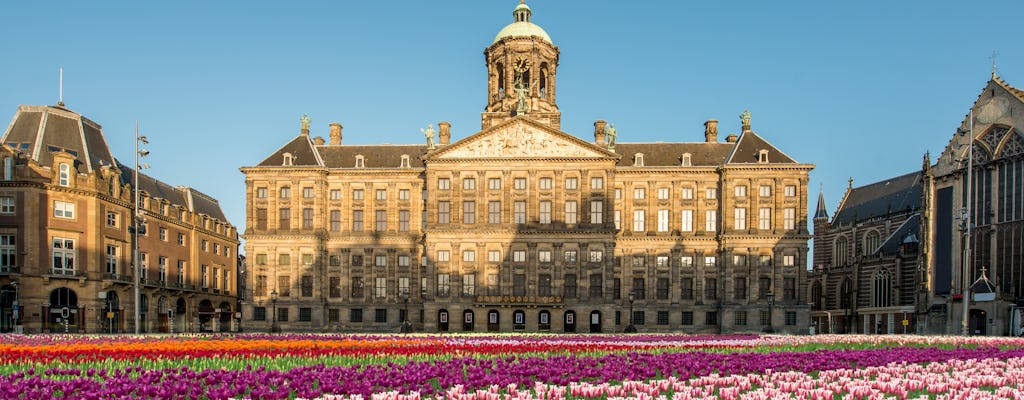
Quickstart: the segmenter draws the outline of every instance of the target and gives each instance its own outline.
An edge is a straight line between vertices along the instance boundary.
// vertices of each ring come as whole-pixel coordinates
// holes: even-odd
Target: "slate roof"
[[[690,142],[686,143],[674,142],[632,143],[620,143],[615,144],[615,153],[622,155],[616,166],[623,167],[633,166],[634,158],[637,153],[644,153],[644,165],[648,167],[680,167],[682,154],[691,153],[691,165],[696,166],[722,166],[734,143],[722,143]]]
[[[917,241],[917,235],[920,230],[920,213],[916,213],[906,220],[884,241],[878,249],[868,249],[868,251],[873,251],[873,254],[892,255],[898,253],[902,244],[907,240]]]
[[[827,209],[824,198],[823,192],[821,190],[819,193],[818,200],[815,213],[813,218],[816,219],[822,218],[826,219],[828,218]]]
[[[314,150],[314,145],[308,134],[302,133],[283,146],[273,153],[258,165],[262,167],[271,166],[283,166],[283,155],[287,153],[292,155],[292,166],[322,166],[323,164],[316,150]]]
[[[741,133],[741,134],[725,163],[734,164],[759,163],[759,150],[768,150],[768,163],[787,163],[794,164],[797,162],[751,130],[748,130]]]
[[[848,224],[880,217],[893,213],[919,210],[922,192],[922,185],[920,171],[884,180],[849,190],[831,224]]]
[[[364,168],[400,168],[402,154],[409,155],[411,168],[423,168],[424,164],[420,157],[427,153],[427,145],[384,145],[327,145],[315,146],[322,158],[325,166],[329,168],[355,168],[356,155],[362,155],[364,159]]]

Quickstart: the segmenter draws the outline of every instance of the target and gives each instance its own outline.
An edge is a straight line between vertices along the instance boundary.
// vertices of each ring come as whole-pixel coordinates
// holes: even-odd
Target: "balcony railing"
[[[15,274],[20,273],[20,267],[16,266],[0,266],[0,274],[10,274],[14,273]]]
[[[73,277],[81,275],[77,270],[73,269],[61,269],[51,268],[48,273],[53,276],[62,276]]]

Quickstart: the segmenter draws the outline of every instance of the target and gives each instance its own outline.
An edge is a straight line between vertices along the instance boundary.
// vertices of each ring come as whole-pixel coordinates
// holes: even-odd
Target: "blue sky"
[[[310,114],[313,134],[327,137],[329,122],[343,123],[345,144],[418,143],[424,139],[418,128],[444,120],[451,121],[454,141],[478,131],[486,94],[486,74],[482,52],[501,28],[511,22],[516,0],[458,0],[425,2],[361,1],[302,2],[228,1],[124,2],[13,2],[4,6],[5,21],[0,26],[0,110],[5,126],[20,104],[56,104],[58,95],[58,67],[64,67],[64,101],[68,107],[101,124],[115,156],[131,163],[135,120],[150,139],[149,174],[174,185],[189,185],[218,198],[232,224],[244,227],[244,178],[238,167],[255,165],[298,133],[300,115]],[[928,1],[656,2],[532,0],[533,22],[544,28],[561,51],[557,82],[563,130],[591,141],[594,119],[605,119],[617,125],[619,142],[702,141],[704,120],[719,118],[721,135],[740,131],[738,114],[749,108],[754,130],[800,162],[816,164],[809,203],[812,214],[819,186],[823,187],[831,216],[851,176],[857,186],[917,170],[926,151],[938,155],[990,77],[993,50],[1000,75],[1013,86],[1024,87],[1024,51],[1015,22],[1024,11],[1020,0],[959,2]]]

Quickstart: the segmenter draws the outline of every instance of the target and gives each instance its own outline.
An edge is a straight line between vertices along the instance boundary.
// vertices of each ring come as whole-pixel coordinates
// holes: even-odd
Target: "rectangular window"
[[[636,300],[646,299],[645,279],[641,277],[633,278],[632,285],[632,293]]]
[[[467,274],[462,274],[462,297],[468,297],[475,296],[475,288],[476,276],[472,273]]]
[[[717,214],[716,210],[705,210],[705,232],[717,232]]]
[[[669,297],[669,278],[657,278],[656,285],[656,298],[660,300],[667,300]]]
[[[513,296],[526,296],[526,276],[523,274],[513,274]]]
[[[408,255],[399,255],[398,258],[398,266],[401,267],[409,267],[411,264],[411,257]]]
[[[688,326],[693,325],[694,321],[693,320],[693,312],[691,311],[683,311],[681,317],[681,324],[684,325]]]
[[[403,201],[407,201],[410,200],[410,190],[408,189],[400,189],[399,192],[399,200]]]
[[[339,298],[342,296],[341,285],[341,278],[336,276],[331,276],[333,277],[329,277],[329,290],[328,290],[330,298]]]
[[[632,266],[636,268],[641,268],[645,266],[646,262],[646,256],[644,255],[634,255],[632,258]]]
[[[546,178],[540,178],[539,183],[539,188],[542,190],[548,190],[552,189],[553,185],[553,180],[550,178],[544,177]]]
[[[354,189],[353,192],[353,200],[356,201],[363,201],[364,199],[364,190],[362,189]]]
[[[603,201],[599,200],[592,200],[590,203],[590,224],[599,224],[603,223]]]
[[[489,178],[488,181],[488,189],[491,190],[500,190],[501,188],[501,178]]]
[[[705,325],[709,326],[713,326],[718,325],[718,313],[714,311],[709,311],[705,313]]]
[[[768,293],[771,293],[771,279],[766,277],[761,277],[763,278],[759,278],[759,299],[766,299]]]
[[[735,196],[738,197],[745,197],[746,195],[746,191],[747,187],[742,185],[734,187]]]
[[[362,277],[352,277],[352,283],[351,287],[352,291],[352,298],[357,299],[362,299],[364,296],[364,283]]]
[[[680,279],[680,298],[683,300],[694,300],[693,279],[689,277],[684,277]]]
[[[285,307],[279,307],[277,313],[277,317],[278,322],[287,322],[289,319],[289,308]]]
[[[475,262],[475,251],[473,250],[464,250],[463,253],[463,261],[466,262]]]
[[[277,290],[280,297],[290,297],[290,288],[291,290],[290,281],[290,276],[278,276],[278,286]],[[203,266],[204,272],[207,266]]]
[[[513,253],[513,262],[521,263],[526,261],[526,251],[522,250],[514,250]]]
[[[526,178],[514,178],[514,189],[519,190],[525,190],[527,181]]]
[[[658,210],[658,232],[668,232],[669,228],[669,210],[665,209],[661,209],[663,210]]]
[[[747,300],[747,283],[746,278],[741,277],[734,279],[734,300]]]
[[[280,218],[279,219],[279,229],[285,230],[290,229],[290,208],[281,208],[279,211]]]
[[[268,196],[268,191],[266,187],[260,187],[256,188],[256,197],[259,198],[267,198]]]
[[[603,251],[599,250],[591,250],[590,253],[589,259],[591,263],[598,263],[602,262],[603,258]]]
[[[734,209],[734,229],[739,230],[746,229],[746,208],[738,207]]]
[[[379,298],[385,298],[387,294],[387,278],[383,277],[379,277],[375,279],[374,297]]]
[[[526,224],[526,201],[515,201],[514,204],[513,224]]]
[[[312,187],[304,187],[303,190],[303,197],[306,198],[313,198],[314,194],[314,191]]]
[[[466,190],[475,190],[475,178],[464,178],[463,181],[463,189]]]
[[[656,266],[661,268],[665,268],[669,267],[669,257],[667,256],[657,256],[656,259]]]
[[[209,251],[209,242],[205,239],[201,241],[201,247],[202,251],[207,252]]]
[[[167,279],[167,258],[163,256],[158,256],[158,280],[162,283],[166,283]],[[222,288],[227,289],[226,285]]]
[[[772,189],[771,191],[771,186],[765,185],[761,185],[759,188],[759,196],[762,197],[770,197],[771,195]]]
[[[0,214],[12,214],[15,212],[14,205],[14,198],[10,197],[0,197]],[[108,211],[106,218],[106,226],[113,228],[117,228],[119,225],[119,213],[112,211]]]
[[[118,246],[112,245],[106,245],[106,273],[117,277],[119,271],[118,265],[119,257]],[[0,244],[0,258],[0,268],[3,268],[2,272],[10,271],[10,266],[14,266],[13,262],[8,264],[8,260],[13,261],[15,255],[13,252],[14,246]],[[1,235],[0,239],[4,242],[10,241],[13,245],[14,235]]]
[[[603,278],[601,274],[591,274],[589,278],[589,297],[592,299],[599,299],[603,297]]]
[[[704,297],[705,300],[713,300],[717,299],[717,278],[705,278]]]
[[[693,260],[693,256],[681,256],[680,259],[680,266],[684,268],[692,268],[694,264]]]
[[[552,205],[551,201],[541,201],[539,204],[539,222],[542,224],[550,224],[551,222]]]
[[[565,213],[564,222],[567,224],[577,224],[577,201],[567,201],[565,204]]]
[[[290,198],[290,187],[281,187],[279,193],[279,197],[283,199],[288,198]]]
[[[336,201],[341,199],[341,190],[337,189],[333,189],[329,191],[330,200]]]
[[[385,189],[376,189],[375,192],[375,200],[380,201],[386,201],[387,199],[387,190]]]
[[[758,221],[759,229],[764,230],[771,230],[771,208],[759,208],[759,214]]]
[[[58,201],[53,201],[53,216],[59,218],[73,219],[75,211],[75,203],[70,202]]]
[[[795,278],[784,278],[784,283],[783,300],[796,300],[796,285]]]
[[[491,262],[500,262],[501,260],[501,251],[499,250],[489,250],[488,253],[488,261]]]
[[[634,188],[634,199],[645,199],[646,193],[646,189],[644,188]]]
[[[330,210],[330,230],[334,232],[340,232],[341,228],[341,210]]]
[[[303,307],[299,309],[299,314],[298,321],[301,322],[309,322],[313,319],[311,318],[312,314],[312,308]]]
[[[669,199],[671,189],[669,188],[658,188],[657,192],[658,194],[657,195],[659,200],[665,200]]]
[[[576,250],[569,250],[565,251],[563,256],[564,258],[564,262],[571,265],[576,264],[578,261],[578,255]]]
[[[376,210],[375,213],[375,231],[379,232],[383,232],[387,230],[387,212],[384,210]]]
[[[500,294],[499,279],[498,274],[487,274],[487,285],[488,295],[495,296]]]
[[[500,201],[488,201],[488,224],[501,224],[501,208]]]
[[[313,229],[313,208],[303,208],[303,229]]]
[[[747,262],[747,256],[744,254],[736,254],[734,255],[733,256],[733,263],[731,263],[735,266],[746,266]]]
[[[716,256],[705,256],[704,259],[704,266],[707,268],[712,268],[716,267],[717,263],[717,259]]]
[[[693,198],[694,193],[693,188],[689,187],[683,187],[685,188],[681,188],[681,199],[684,200],[692,200]]]
[[[542,297],[551,296],[551,281],[552,279],[550,274],[538,274],[538,290],[537,295]]]
[[[603,177],[592,177],[590,183],[591,189],[603,189]]]
[[[336,308],[332,308],[328,309],[328,322],[331,323],[339,323],[340,321],[340,310]]]
[[[363,321],[363,310],[361,309],[351,309],[350,312],[350,322],[357,323],[362,323]]]
[[[450,261],[450,251],[448,250],[438,250],[437,255],[437,261],[440,262],[446,262]]]
[[[476,206],[475,201],[463,201],[463,207],[462,224],[475,224],[475,216]]]
[[[746,326],[747,324],[747,312],[745,311],[736,311],[734,315],[734,325],[741,326]]]
[[[796,195],[796,186],[790,185],[788,185],[784,187],[784,196],[789,197],[795,197]]]
[[[410,290],[410,278],[406,277],[400,277],[398,281],[398,294],[407,296],[411,293]]]
[[[645,323],[645,312],[643,311],[633,311],[632,319],[632,323],[635,325],[644,325]]]
[[[574,190],[578,189],[578,179],[574,177],[570,177],[565,179],[565,189],[568,190]]]
[[[552,261],[552,251],[548,250],[540,250],[538,253],[538,262],[543,263],[551,263]]]
[[[254,307],[253,316],[253,320],[256,321],[266,321],[267,317],[266,316],[266,307],[258,306],[259,307]]]
[[[614,198],[617,199],[617,200],[622,198],[622,189],[620,188],[615,188],[614,191]]]
[[[184,287],[184,276],[186,268],[186,262],[182,260],[177,260],[177,283],[179,287]],[[264,289],[266,285],[265,276],[264,277]]]
[[[566,274],[564,277],[563,295],[567,298],[576,298],[578,293],[578,289],[577,274]]]
[[[450,224],[450,203],[447,201],[438,201],[438,224]]]
[[[399,231],[404,232],[408,232],[410,229],[410,220],[411,214],[409,210],[399,210]]]
[[[363,210],[353,210],[352,227],[353,232],[362,232],[364,224],[363,215]]]
[[[178,236],[178,243],[180,246],[184,246],[185,244],[185,235],[181,233],[179,233]]]
[[[762,326],[769,326],[770,314],[768,310],[761,310],[759,313],[759,324]]]
[[[450,190],[451,186],[451,183],[449,178],[439,178],[438,181],[438,190]]]
[[[785,325],[789,326],[793,326],[797,325],[797,313],[793,311],[787,311],[784,315],[784,321]]]
[[[693,232],[693,210],[686,209],[688,210],[681,210],[681,231],[686,232]]]
[[[783,210],[784,214],[784,224],[783,228],[789,230],[795,229],[795,208],[786,208]]]
[[[448,297],[450,293],[450,274],[437,274],[437,291],[436,295],[439,297]]]
[[[386,323],[387,321],[387,309],[375,309],[375,322],[378,323]]]
[[[303,275],[301,278],[301,297],[313,297],[313,287],[314,283],[313,280],[313,276],[309,275]]]
[[[717,188],[711,187],[705,189],[705,198],[708,199],[716,199],[717,197]]]
[[[52,274],[57,275],[75,275],[75,261],[76,255],[75,240],[65,238],[53,237],[52,242],[52,251],[53,257]]]
[[[378,267],[386,267],[388,263],[387,260],[387,256],[382,254],[381,254],[374,256],[375,263],[374,265]]]
[[[656,315],[657,315],[657,324],[660,325],[668,325],[669,323],[669,312],[667,311],[658,311]]]
[[[622,298],[622,285],[621,278],[613,278],[612,283],[612,297],[617,300]]]
[[[167,241],[167,229],[162,227],[160,227],[159,230],[159,240],[163,241]]]

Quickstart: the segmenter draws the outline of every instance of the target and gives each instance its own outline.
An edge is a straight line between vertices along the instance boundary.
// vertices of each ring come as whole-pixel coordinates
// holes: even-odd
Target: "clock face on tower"
[[[521,56],[516,58],[513,64],[514,70],[518,72],[524,72],[530,69],[531,64],[530,60],[525,57]]]

